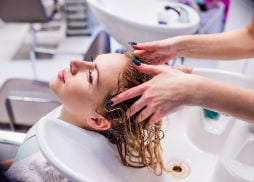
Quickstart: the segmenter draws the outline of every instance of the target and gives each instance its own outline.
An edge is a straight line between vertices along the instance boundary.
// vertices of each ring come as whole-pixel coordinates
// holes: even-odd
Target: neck
[[[85,128],[85,122],[86,120],[82,118],[78,118],[76,115],[71,112],[66,108],[63,105],[63,107],[60,114],[59,119],[63,120],[64,121],[79,127],[81,128]]]

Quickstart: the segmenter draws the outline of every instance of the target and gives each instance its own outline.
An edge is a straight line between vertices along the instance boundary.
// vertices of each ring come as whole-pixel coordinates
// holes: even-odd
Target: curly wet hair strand
[[[127,109],[139,98],[137,97],[132,99],[131,99],[112,107],[105,104],[101,115],[111,122],[111,129],[104,131],[100,132],[112,143],[116,145],[118,151],[123,165],[135,168],[139,168],[148,167],[157,175],[161,175],[163,170],[165,170],[164,166],[162,161],[161,152],[162,151],[160,142],[165,135],[161,129],[161,121],[160,121],[153,125],[147,125],[149,118],[139,123],[136,122],[135,119],[138,113],[131,117],[127,119],[126,113]],[[105,99],[105,101],[113,97],[127,89],[134,87],[151,79],[152,77],[139,72],[133,67],[130,60],[127,70],[123,73],[119,79],[119,83],[114,92],[110,93]],[[124,54],[131,60],[133,58],[133,54],[129,52]],[[146,60],[141,60],[142,62],[146,62]]]

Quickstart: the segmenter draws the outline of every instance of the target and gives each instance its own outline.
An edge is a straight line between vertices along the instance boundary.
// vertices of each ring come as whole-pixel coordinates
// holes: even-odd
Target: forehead
[[[117,53],[111,53],[107,54],[102,54],[97,56],[95,62],[102,64],[104,63],[105,64],[113,64],[111,65],[120,64],[118,63],[122,64],[126,64],[129,59],[126,55]]]
[[[117,83],[120,77],[120,76],[127,68],[128,63],[130,60],[127,56],[123,54],[111,53],[109,54],[104,54],[100,55],[95,59],[95,63],[99,71],[99,81],[101,84],[99,85],[106,87],[114,87]]]
[[[112,71],[112,75],[114,72],[115,74],[123,72],[126,67],[127,69],[127,64],[129,61],[129,59],[123,54],[111,53],[109,54],[104,54],[100,55],[96,58],[95,63],[97,66],[100,72],[109,70]]]

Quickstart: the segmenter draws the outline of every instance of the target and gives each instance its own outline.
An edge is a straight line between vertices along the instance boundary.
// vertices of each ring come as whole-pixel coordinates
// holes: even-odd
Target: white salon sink
[[[123,47],[127,48],[129,41],[141,42],[148,41],[163,39],[179,35],[192,34],[196,32],[199,24],[200,20],[198,13],[193,9],[183,4],[170,2],[161,0],[100,0],[87,0],[88,3],[93,13],[104,26],[105,28]]]
[[[155,176],[148,168],[136,169],[123,166],[119,158],[116,147],[109,143],[106,138],[96,132],[87,131],[64,122],[49,119],[39,123],[37,130],[37,137],[40,148],[43,154],[49,161],[54,166],[73,181],[78,181],[95,182],[99,181],[122,182],[189,182],[254,182],[254,126],[229,116],[225,116],[221,115],[216,121],[205,117],[202,108],[198,107],[184,107],[164,118],[163,124],[163,128],[165,135],[162,141],[163,155],[163,160],[166,167],[174,169],[169,174],[165,173],[161,176]],[[249,88],[254,88],[254,80],[242,75],[225,71],[212,69],[194,69],[194,73],[208,77],[212,79],[216,79]]]

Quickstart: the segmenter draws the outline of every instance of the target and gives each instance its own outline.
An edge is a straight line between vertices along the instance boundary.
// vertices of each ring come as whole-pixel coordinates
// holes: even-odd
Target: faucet
[[[182,23],[187,23],[189,22],[189,18],[188,13],[186,9],[182,7],[174,7],[167,5],[163,8],[167,11],[170,10],[171,10],[175,11],[178,15],[179,16],[178,21]]]

